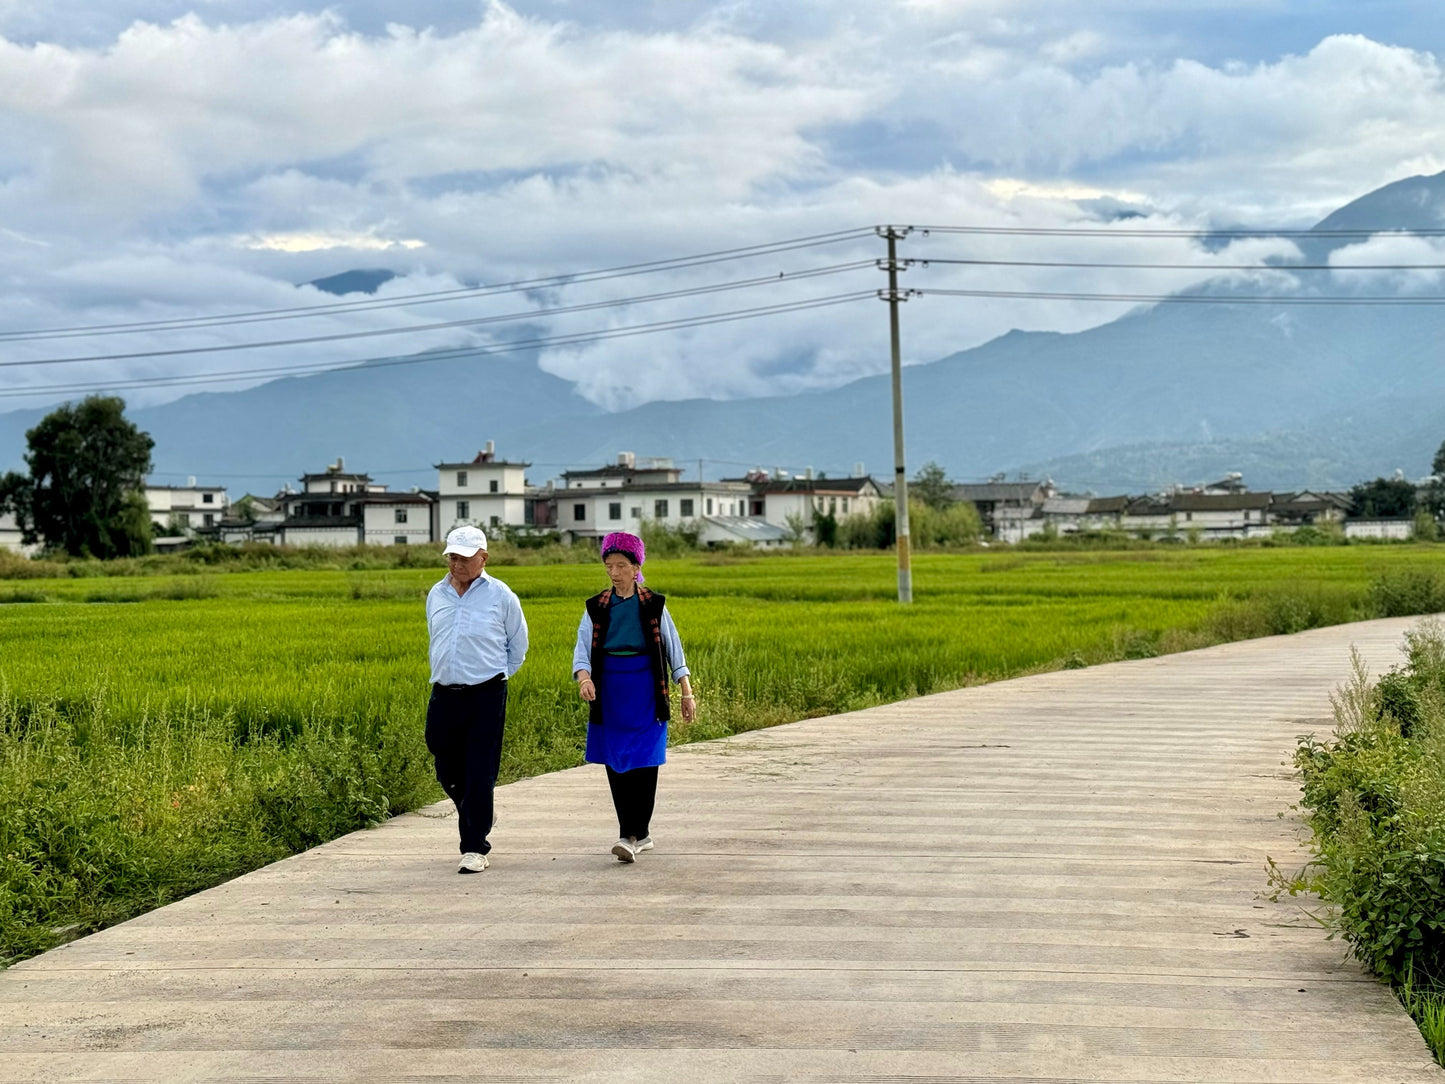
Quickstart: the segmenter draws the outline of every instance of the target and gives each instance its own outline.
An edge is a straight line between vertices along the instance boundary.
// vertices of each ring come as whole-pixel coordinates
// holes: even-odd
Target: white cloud
[[[384,239],[371,234],[348,235],[317,233],[272,233],[260,235],[244,235],[236,238],[236,243],[246,248],[294,253],[337,250],[382,252],[398,249],[407,250],[425,247],[425,242],[415,239]]]
[[[1307,52],[1250,64],[1117,62],[1119,42],[1089,25],[1062,26],[1038,4],[920,0],[899,5],[808,6],[776,41],[753,32],[757,5],[728,5],[666,31],[553,22],[491,2],[474,24],[450,34],[402,27],[362,34],[333,11],[220,23],[192,13],[168,24],[136,23],[101,47],[0,41],[0,267],[15,288],[0,303],[4,328],[67,326],[300,304],[297,283],[356,267],[386,266],[408,277],[386,287],[396,297],[433,283],[522,279],[888,222],[1061,225],[1093,221],[1092,203],[1142,208],[1152,224],[1190,227],[1226,222],[1302,224],[1386,180],[1445,168],[1445,76],[1434,55],[1357,36],[1328,37]],[[543,363],[611,406],[657,397],[740,396],[827,386],[886,366],[882,305],[870,300],[843,307],[546,352]],[[1164,274],[1129,269],[920,267],[905,277],[968,290],[985,277],[993,289],[1154,293],[1195,283],[1226,259],[1181,241],[1123,245],[1111,257],[1186,263],[1201,270]],[[1118,305],[921,298],[906,309],[905,351],[924,362],[1016,327],[1074,330],[1116,316]],[[876,270],[761,289],[559,318],[548,328],[577,332],[882,285]],[[907,252],[1085,261],[1100,251],[1092,241],[910,238]],[[753,265],[570,288],[507,306],[595,301],[749,274]],[[306,332],[426,324],[436,311],[398,309],[319,321]],[[874,241],[762,261],[772,272],[882,254]],[[307,346],[286,359],[341,361],[402,348],[365,341]],[[126,350],[260,335],[260,327],[130,338]],[[406,349],[507,339],[513,330],[418,333]],[[157,371],[234,367],[235,354],[146,363]],[[54,371],[5,369],[0,388],[54,379]],[[54,356],[53,344],[4,345],[4,357]],[[508,311],[491,303],[452,306],[447,315]]]

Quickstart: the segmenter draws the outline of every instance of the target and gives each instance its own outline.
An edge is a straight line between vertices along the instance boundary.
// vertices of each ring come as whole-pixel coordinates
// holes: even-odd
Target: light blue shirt
[[[430,590],[425,602],[430,642],[429,653],[432,684],[480,684],[502,674],[509,678],[522,666],[528,646],[528,631],[518,598],[510,588],[484,572],[459,596],[448,574]]]
[[[660,628],[665,654],[673,681],[680,681],[682,677],[691,675],[686,665],[682,645],[675,625],[665,605],[661,613]],[[591,671],[591,645],[593,626],[592,618],[584,609],[578,632],[571,673],[575,675],[580,670]]]

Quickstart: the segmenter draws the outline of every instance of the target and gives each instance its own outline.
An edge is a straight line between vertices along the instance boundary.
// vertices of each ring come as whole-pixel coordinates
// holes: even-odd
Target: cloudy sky
[[[352,269],[387,268],[400,275],[376,296],[385,299],[581,272],[891,223],[992,226],[1306,226],[1346,201],[1397,178],[1445,171],[1445,23],[1436,0],[1100,0],[1087,5],[1029,0],[563,0],[289,3],[285,0],[0,0],[0,409],[41,405],[107,381],[271,369],[596,331],[860,293],[883,285],[874,267],[807,275],[883,254],[871,237],[716,264],[504,294],[194,328],[114,330],[117,325],[316,306],[335,299],[300,283]],[[611,408],[657,398],[746,396],[834,385],[887,366],[886,318],[875,298],[759,318],[544,349],[540,363]],[[1158,293],[1208,275],[1208,265],[1289,253],[1287,243],[1251,241],[1210,253],[1189,242],[913,235],[901,247],[911,257],[1146,260],[1199,265],[1199,273],[931,266],[904,274],[911,285]],[[1076,330],[1118,315],[1117,304],[918,298],[905,311],[905,354],[925,362],[1017,327]],[[742,289],[549,315],[543,312],[754,279],[778,280]],[[195,387],[167,384],[124,391],[133,404],[170,399]],[[25,339],[15,333],[103,326],[108,333]],[[531,320],[441,328],[426,325],[532,313]],[[35,366],[44,358],[105,358]]]

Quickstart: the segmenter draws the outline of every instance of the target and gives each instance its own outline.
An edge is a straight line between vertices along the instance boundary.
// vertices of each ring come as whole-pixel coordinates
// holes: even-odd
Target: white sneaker
[[[654,843],[650,835],[635,841],[634,848],[636,852],[648,851],[654,848]]]
[[[462,874],[479,873],[487,869],[489,865],[489,861],[486,855],[475,852],[467,852],[462,855],[457,872]]]
[[[626,838],[620,838],[610,850],[622,863],[631,863],[635,861],[636,851],[633,841]]]

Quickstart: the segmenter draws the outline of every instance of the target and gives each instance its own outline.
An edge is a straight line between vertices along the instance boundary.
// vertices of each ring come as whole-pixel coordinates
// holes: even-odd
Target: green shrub
[[[1313,832],[1314,860],[1303,882],[1331,906],[1329,922],[1363,964],[1394,984],[1439,1058],[1445,1063],[1445,843],[1445,698],[1440,693],[1445,674],[1445,628],[1430,620],[1407,635],[1408,664],[1372,683],[1357,655],[1352,676],[1333,698],[1337,735],[1328,743],[1302,737],[1294,758],[1302,774],[1303,808]]]
[[[1374,689],[1376,711],[1382,719],[1388,718],[1396,724],[1401,735],[1408,738],[1419,723],[1421,710],[1418,682],[1410,672],[1396,668],[1382,675]]]
[[[655,520],[642,520],[638,533],[645,545],[648,559],[684,556],[694,553],[699,549],[700,527],[698,523],[673,527]],[[597,560],[597,550],[589,545],[590,559]]]
[[[1387,570],[1375,576],[1370,588],[1370,595],[1376,617],[1409,616],[1445,612],[1445,581],[1435,569],[1427,567],[1406,567]]]

